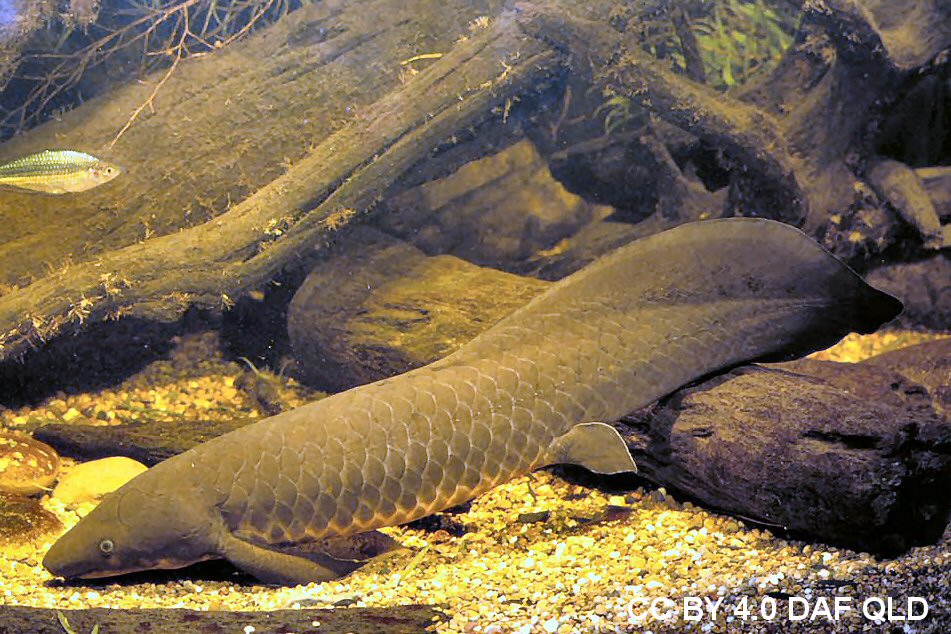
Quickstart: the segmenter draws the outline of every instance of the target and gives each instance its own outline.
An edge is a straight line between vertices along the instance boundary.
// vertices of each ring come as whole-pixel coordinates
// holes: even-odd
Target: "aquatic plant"
[[[7,135],[18,132],[50,115],[53,110],[69,106],[82,99],[78,89],[83,81],[84,95],[102,88],[88,81],[90,69],[99,68],[99,79],[131,72],[142,74],[163,66],[168,69],[151,94],[120,130],[116,138],[146,109],[182,59],[211,52],[225,47],[257,27],[274,21],[311,0],[101,0],[69,0],[60,12],[56,11],[58,4],[55,0],[30,5],[29,13],[15,0],[0,15],[0,31],[7,22],[17,25],[20,45],[9,59],[17,59],[18,70],[10,73],[9,81],[17,87],[14,95],[6,94],[0,125]],[[0,89],[5,59],[0,49]]]
[[[66,616],[64,615],[62,611],[57,610],[56,613],[57,618],[61,626],[66,634],[79,634],[72,627],[69,623]],[[98,634],[100,630],[98,622],[96,623],[91,631],[91,634]]]
[[[724,90],[744,83],[779,60],[790,44],[800,17],[784,3],[774,0],[683,0],[678,3],[650,2],[642,5],[631,14],[622,17],[636,34],[638,46],[658,59],[665,61],[676,71],[687,74],[689,63],[682,36],[675,25],[675,10],[682,10],[687,19],[687,27],[695,38],[707,83],[718,90]],[[637,114],[628,97],[609,94],[596,114],[605,113],[604,125],[607,133],[615,132]]]
[[[767,0],[720,0],[714,2],[710,13],[694,21],[693,25],[711,84],[717,87],[726,88],[748,81],[753,75],[778,61],[791,42],[799,18],[782,11],[778,5],[774,8]]]
[[[674,6],[684,12],[697,42],[709,84],[721,89],[746,82],[754,75],[778,61],[791,42],[799,21],[799,15],[786,3],[775,0],[682,0]],[[648,6],[638,17],[636,24],[638,37],[641,47],[659,59],[667,60],[677,70],[683,72],[687,66],[682,39],[678,34],[674,22],[675,14],[672,6],[665,2]]]

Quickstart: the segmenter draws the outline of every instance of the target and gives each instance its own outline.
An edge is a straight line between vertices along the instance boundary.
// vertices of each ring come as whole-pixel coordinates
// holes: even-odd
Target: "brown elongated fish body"
[[[411,520],[468,500],[505,481],[551,463],[572,462],[606,473],[634,469],[625,446],[614,430],[598,422],[615,420],[702,376],[752,359],[794,357],[830,345],[851,330],[869,333],[901,311],[899,301],[866,285],[860,277],[799,231],[771,220],[731,219],[689,224],[627,245],[562,281],[448,357],[423,368],[334,395],[204,443],[147,471],[108,498],[50,550],[44,563],[55,575],[100,576],[142,568],[181,566],[203,558],[224,557],[262,579],[283,582],[325,579],[340,573],[331,563],[348,557],[303,555],[294,548],[323,539],[344,537]],[[175,517],[156,531],[157,517]],[[100,553],[105,539],[110,553]]]

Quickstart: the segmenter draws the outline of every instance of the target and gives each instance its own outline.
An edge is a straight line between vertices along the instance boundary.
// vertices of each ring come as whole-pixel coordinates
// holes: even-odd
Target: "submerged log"
[[[161,632],[165,634],[191,634],[197,632],[252,631],[261,634],[315,633],[328,634],[414,634],[427,631],[442,618],[441,613],[429,606],[407,605],[390,608],[349,608],[254,611],[204,611],[180,609],[131,609],[103,608],[76,610],[60,610],[14,606],[0,606],[0,633],[62,634],[69,631],[84,633],[93,632],[95,628],[102,632]],[[66,629],[62,618],[70,629]]]
[[[939,418],[929,409],[893,403],[892,372],[861,364],[867,382],[860,397],[836,386],[834,375],[843,370],[830,363],[822,372],[831,379],[754,366],[743,367],[676,392],[647,413],[624,419],[618,424],[643,475],[717,508],[770,526],[860,550],[893,556],[915,545],[935,542],[943,534],[951,507],[946,493],[951,483],[951,421]]]
[[[265,285],[285,269],[309,261],[333,233],[376,203],[380,195],[405,172],[458,132],[491,118],[494,110],[541,83],[558,67],[559,57],[547,46],[523,33],[510,14],[458,45],[413,80],[391,92],[318,145],[283,174],[213,221],[103,254],[98,260],[76,265],[0,297],[0,359],[15,356],[59,333],[65,327],[129,315],[164,321],[177,318],[189,305],[228,309],[239,295]]]

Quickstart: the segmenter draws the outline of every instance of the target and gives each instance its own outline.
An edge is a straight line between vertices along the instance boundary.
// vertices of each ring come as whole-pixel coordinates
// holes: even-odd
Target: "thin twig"
[[[184,41],[188,34],[186,16],[186,27],[183,31],[179,43],[175,48],[174,60],[162,78],[156,85],[149,96],[132,114],[128,120],[108,146],[111,149],[121,137],[132,125],[144,109],[152,106],[154,100],[158,93],[174,72],[178,65],[182,57],[184,48]]]
[[[87,71],[102,64],[120,51],[138,45],[142,47],[140,72],[148,71],[151,57],[172,55],[173,69],[183,57],[198,55],[217,50],[234,42],[265,21],[274,21],[287,14],[290,9],[313,0],[153,0],[145,2],[130,1],[124,7],[104,15],[108,18],[130,21],[111,30],[102,17],[91,26],[106,30],[105,34],[73,52],[65,53],[58,50],[30,54],[26,58],[40,62],[48,59],[53,67],[45,72],[20,75],[19,79],[31,81],[35,84],[24,100],[0,119],[0,125],[20,132],[30,121],[39,118],[58,96],[78,83]],[[133,118],[152,105],[154,93]],[[167,71],[157,87],[163,86],[172,73]],[[115,143],[129,126],[125,126],[113,141]],[[193,31],[193,25],[200,25],[199,29]]]

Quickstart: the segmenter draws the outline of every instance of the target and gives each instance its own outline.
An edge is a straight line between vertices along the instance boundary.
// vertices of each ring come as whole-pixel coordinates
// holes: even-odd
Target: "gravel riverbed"
[[[134,583],[56,584],[39,563],[55,534],[38,542],[0,548],[0,604],[71,609],[85,607],[175,607],[222,610],[336,606],[391,606],[410,603],[439,604],[448,618],[434,626],[435,631],[499,633],[670,631],[732,632],[736,631],[951,632],[951,530],[937,543],[891,559],[796,540],[698,507],[633,479],[612,490],[592,489],[546,470],[499,487],[474,501],[469,509],[423,526],[384,529],[408,548],[338,581],[288,588],[267,587],[228,574],[139,577]],[[0,411],[0,427],[21,428],[41,418],[110,424],[115,420],[184,416],[250,415],[257,411],[256,400],[242,389],[245,366],[217,355],[211,334],[201,341],[183,341],[170,360],[157,361],[127,382],[95,394],[60,395],[34,408]],[[915,335],[890,334],[873,338],[850,338],[823,356],[845,361],[916,341]],[[47,495],[42,502],[70,528],[90,507],[67,509]],[[308,399],[312,392],[274,376],[288,407]],[[203,360],[189,367],[174,356],[195,354],[198,349]],[[909,614],[915,618],[927,609],[923,619],[897,620]]]

